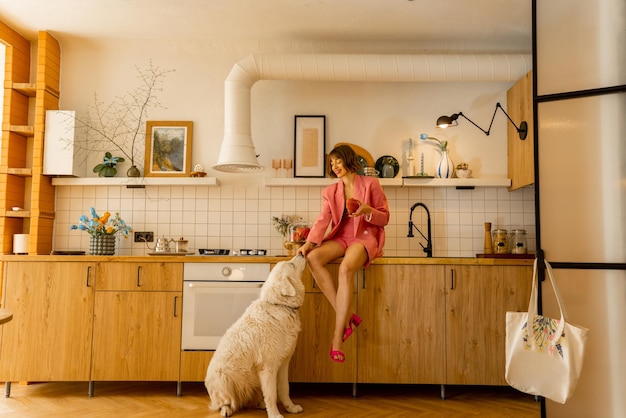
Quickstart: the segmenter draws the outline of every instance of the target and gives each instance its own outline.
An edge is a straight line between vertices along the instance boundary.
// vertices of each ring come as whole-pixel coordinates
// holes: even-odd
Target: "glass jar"
[[[511,231],[510,246],[510,252],[513,254],[527,254],[527,245],[526,230],[522,229],[516,229]]]
[[[509,246],[508,233],[506,229],[495,229],[493,233],[493,254],[507,254],[509,250]]]
[[[178,238],[180,239],[174,241],[175,247],[175,252],[178,253],[187,253],[188,251],[188,240],[186,240],[182,237]]]
[[[310,231],[311,225],[309,222],[303,221],[298,221],[289,225],[288,232],[289,230],[288,240],[289,242],[299,244],[303,244],[306,240]]]

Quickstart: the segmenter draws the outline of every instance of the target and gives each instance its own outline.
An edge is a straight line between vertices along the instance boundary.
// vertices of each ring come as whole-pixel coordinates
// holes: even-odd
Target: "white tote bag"
[[[569,323],[562,299],[554,279],[551,265],[546,261],[547,278],[551,283],[560,311],[560,320],[537,315],[537,262],[536,258],[534,267],[532,288],[528,312],[506,312],[506,365],[505,380],[513,387],[523,392],[544,397],[559,403],[565,403],[573,394],[581,372],[588,329]]]

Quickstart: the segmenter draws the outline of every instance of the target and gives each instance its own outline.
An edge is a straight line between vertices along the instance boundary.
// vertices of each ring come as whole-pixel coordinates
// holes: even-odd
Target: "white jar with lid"
[[[527,254],[527,245],[526,230],[522,229],[514,229],[511,233],[510,244],[511,250],[509,251],[513,254]]]

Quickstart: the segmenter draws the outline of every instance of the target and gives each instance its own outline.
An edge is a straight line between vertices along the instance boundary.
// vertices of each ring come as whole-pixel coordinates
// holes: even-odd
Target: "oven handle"
[[[185,287],[194,288],[260,288],[263,286],[263,282],[230,282],[226,281],[214,282],[195,281],[191,282],[185,282]]]

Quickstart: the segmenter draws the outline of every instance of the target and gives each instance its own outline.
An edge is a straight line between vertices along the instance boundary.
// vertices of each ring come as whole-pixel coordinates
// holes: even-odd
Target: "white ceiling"
[[[529,52],[531,48],[531,0],[291,0],[0,0],[0,18],[30,39],[35,39],[38,30],[48,30],[60,39],[66,37],[181,40],[251,40],[344,41],[376,41],[415,42],[459,49],[488,49],[494,52],[521,51]]]

